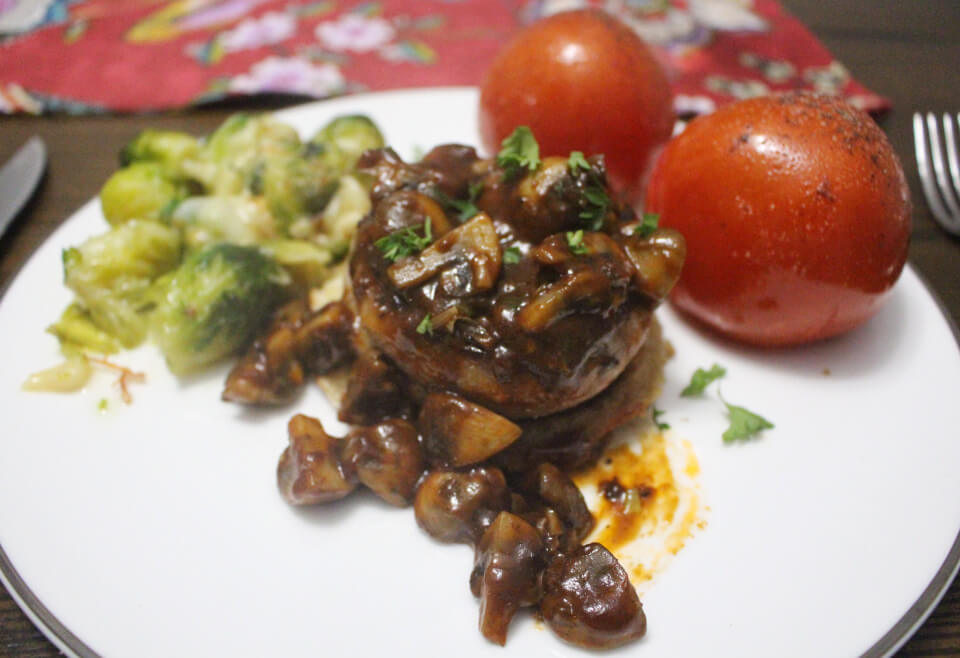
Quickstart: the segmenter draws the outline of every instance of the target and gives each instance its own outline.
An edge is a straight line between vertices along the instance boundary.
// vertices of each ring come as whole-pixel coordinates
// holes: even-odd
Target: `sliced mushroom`
[[[504,510],[496,518],[480,539],[476,549],[475,564],[471,577],[471,591],[480,598],[480,630],[486,639],[504,646],[509,624],[519,608],[538,604],[541,597],[540,575],[545,565],[543,541],[535,528],[523,519]]]
[[[434,471],[428,474],[419,485],[414,502],[414,511],[417,522],[428,534],[441,541],[475,544],[499,512],[510,508],[511,496],[504,477],[499,469],[491,467],[476,467],[467,472],[445,471]]]
[[[635,236],[628,237],[625,243],[625,250],[635,268],[635,284],[638,289],[657,302],[664,300],[679,278],[686,255],[686,245],[682,234],[673,229],[662,228],[657,230],[646,239]]]
[[[558,320],[575,311],[578,305],[595,303],[609,296],[610,280],[600,272],[592,269],[584,268],[573,272],[556,283],[544,287],[517,313],[517,324],[528,332],[536,332],[544,330]]]
[[[402,259],[389,267],[387,274],[394,286],[403,289],[422,283],[446,269],[452,268],[458,277],[453,287],[464,296],[491,289],[496,282],[501,266],[502,255],[494,224],[487,214],[481,213],[435,241],[418,255]]]
[[[289,503],[299,505],[325,503],[337,500],[347,495],[355,488],[356,480],[348,465],[341,458],[342,441],[327,435],[319,420],[298,413],[288,423],[289,444],[280,457],[277,474],[280,491]]]
[[[424,470],[424,461],[420,447],[416,428],[410,422],[400,419],[392,419],[371,427],[365,427],[354,430],[347,436],[342,459],[354,470],[359,481],[387,502],[398,507],[405,507],[412,502],[418,481]]]
[[[430,393],[424,401],[417,421],[422,434],[425,449],[432,462],[439,465],[459,467],[478,463],[503,450],[519,438],[522,432],[519,426],[506,418],[483,407],[458,396],[446,393]]]
[[[640,600],[624,569],[613,555],[599,543],[592,543],[583,546],[568,554],[555,557],[545,571],[543,579],[544,595],[540,605],[541,613],[553,631],[564,640],[578,646],[594,649],[608,649],[617,647],[643,636],[646,630],[646,621]]]

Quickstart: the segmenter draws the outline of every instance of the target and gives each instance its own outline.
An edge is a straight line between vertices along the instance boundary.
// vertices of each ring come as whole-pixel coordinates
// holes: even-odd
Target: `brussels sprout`
[[[97,326],[94,322],[89,312],[79,303],[74,302],[65,309],[58,321],[48,327],[47,331],[57,337],[60,342],[62,352],[69,355],[88,350],[104,354],[114,353],[120,350],[121,344],[117,339]]]
[[[172,213],[170,220],[172,225],[182,230],[185,247],[193,249],[219,242],[226,242],[242,245],[258,244],[278,237],[275,222],[262,200],[254,197],[238,195],[211,196],[191,197],[181,202]]]
[[[155,162],[137,162],[127,167],[116,171],[106,182],[100,192],[101,205],[104,216],[113,227],[133,219],[140,219],[154,221],[163,221],[186,192],[185,186],[172,180],[165,174],[163,165]]]
[[[383,136],[374,122],[364,115],[348,115],[335,118],[318,131],[308,143],[309,148],[323,153],[327,164],[340,174],[346,173],[354,169],[359,158],[365,150],[383,147],[385,143]]]
[[[210,137],[196,161],[188,167],[190,174],[196,177],[214,194],[236,194],[246,190],[257,192],[264,163],[274,158],[294,158],[300,150],[301,142],[297,132],[290,126],[280,122],[267,114],[261,115],[235,114],[227,119]]]
[[[330,252],[336,261],[345,256],[357,224],[370,211],[371,206],[367,189],[356,176],[349,175],[339,178],[337,190],[319,217],[303,217],[293,222],[288,229],[290,236],[297,239],[310,240]]]
[[[150,305],[149,290],[152,280],[176,267],[180,259],[181,247],[179,235],[176,230],[154,222],[132,220],[114,228],[105,234],[91,238],[78,247],[66,249],[62,254],[65,284],[76,294],[78,302],[88,311],[95,325],[115,337],[126,347],[134,347],[145,337],[146,327],[145,309]]]
[[[206,247],[188,256],[179,268],[158,282],[159,302],[151,317],[151,332],[165,356],[170,370],[179,375],[195,371],[245,347],[276,306],[286,298],[290,277],[282,268],[256,248],[225,244],[219,244]]]
[[[267,243],[262,246],[262,251],[270,256],[290,274],[296,286],[303,291],[319,286],[326,280],[329,274],[328,266],[335,260],[335,255],[328,250],[308,241],[285,239]]]
[[[295,219],[315,215],[324,209],[337,188],[337,178],[321,158],[307,155],[305,157],[277,158],[266,161],[262,170],[262,191],[270,211],[278,221],[285,230]]]
[[[194,158],[200,153],[200,141],[191,135],[182,132],[147,129],[142,132],[121,151],[119,160],[122,167],[126,167],[135,162],[155,162],[161,165],[168,176],[172,178],[184,179],[188,177],[182,167],[184,161]]]

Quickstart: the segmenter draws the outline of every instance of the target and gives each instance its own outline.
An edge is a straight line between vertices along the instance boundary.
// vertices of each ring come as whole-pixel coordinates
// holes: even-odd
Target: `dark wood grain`
[[[960,111],[960,3],[955,0],[784,0],[784,4],[814,32],[861,82],[894,101],[894,109],[878,120],[903,160],[912,190],[915,206],[910,261],[940,299],[953,322],[960,323],[960,241],[949,238],[935,225],[921,195],[912,148],[911,116],[914,111]],[[15,117],[0,119],[0,162],[6,159],[30,135],[39,134],[46,140],[51,162],[41,189],[0,242],[0,287],[5,288],[34,250],[79,206],[96,194],[104,180],[116,168],[116,153],[130,138],[146,126],[182,129],[201,135],[219,124],[234,107],[222,107],[158,115],[106,117]],[[924,656],[960,656],[960,584],[954,583],[933,614],[897,655],[912,658]],[[0,587],[0,656],[49,657],[59,653],[35,628]],[[957,428],[944,428],[945,438],[955,440]],[[272,108],[284,103],[273,100],[263,104]],[[797,632],[817,632],[814,628]],[[50,308],[51,317],[59,310]]]

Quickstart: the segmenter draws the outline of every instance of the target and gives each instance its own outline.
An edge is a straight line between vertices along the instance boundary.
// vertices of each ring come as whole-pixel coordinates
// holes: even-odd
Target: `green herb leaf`
[[[658,227],[659,215],[655,213],[644,213],[641,222],[634,230],[634,235],[644,238],[650,237]]]
[[[470,219],[480,212],[475,203],[482,191],[484,186],[482,181],[470,184],[468,190],[468,199],[464,200],[452,198],[435,186],[428,194],[442,205],[457,212],[457,218],[460,223],[464,222]]]
[[[662,422],[659,419],[665,412],[653,406],[652,411],[652,419],[658,430],[663,431],[670,429],[670,425],[668,423]]]
[[[584,189],[583,196],[586,206],[579,214],[580,218],[586,220],[588,229],[596,231],[601,229],[611,202],[611,200],[604,188],[598,184],[592,184]]]
[[[680,395],[684,397],[693,397],[702,394],[709,384],[721,378],[726,374],[726,369],[717,364],[713,364],[709,370],[699,368],[694,372],[688,385],[682,390]]]
[[[429,313],[426,313],[416,328],[416,333],[423,335],[432,335],[433,331],[431,316]]]
[[[507,264],[514,264],[519,263],[521,257],[521,253],[518,247],[514,246],[510,246],[503,250],[503,262]]]
[[[742,407],[724,402],[729,414],[730,425],[722,435],[723,441],[727,443],[751,438],[763,430],[775,428],[773,424],[764,418]]]
[[[389,234],[377,240],[374,244],[383,254],[386,259],[393,262],[403,257],[409,256],[419,252],[432,242],[431,221],[429,217],[422,226],[423,236],[418,235],[415,227],[407,227]]]
[[[578,229],[577,231],[565,233],[567,244],[573,254],[578,255],[584,255],[590,253],[587,247],[583,242],[583,237],[584,233],[583,229]]]
[[[524,168],[534,172],[540,165],[539,146],[528,126],[518,126],[512,134],[502,141],[502,147],[496,159],[498,165],[503,169],[508,180],[514,178],[520,174]]]
[[[591,171],[591,167],[581,151],[572,151],[568,159],[568,166],[572,174],[576,174],[578,170],[581,171],[587,172]]]

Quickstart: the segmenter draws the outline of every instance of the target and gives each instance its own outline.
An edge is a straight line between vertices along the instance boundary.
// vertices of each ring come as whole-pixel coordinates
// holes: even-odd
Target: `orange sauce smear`
[[[651,580],[670,558],[679,552],[695,530],[704,526],[698,480],[701,469],[690,442],[672,440],[651,426],[631,426],[627,431],[626,440],[616,441],[593,467],[575,474],[574,481],[583,492],[596,521],[595,529],[586,541],[600,543],[613,552],[629,571],[634,582]]]

